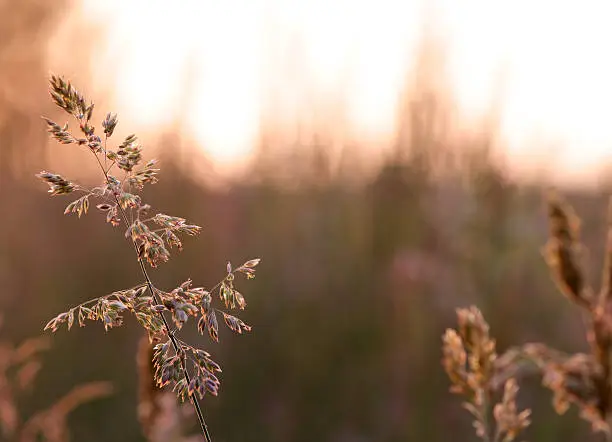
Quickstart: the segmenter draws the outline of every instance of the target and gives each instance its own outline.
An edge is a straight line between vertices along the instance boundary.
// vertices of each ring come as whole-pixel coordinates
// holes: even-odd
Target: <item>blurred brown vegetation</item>
[[[515,182],[491,154],[498,143],[495,123],[485,122],[474,137],[453,126],[453,98],[432,73],[439,67],[425,49],[407,86],[395,144],[375,174],[361,175],[367,167],[357,140],[343,144],[339,160],[331,157],[327,134],[314,131],[293,139],[278,136],[273,126],[266,127],[254,163],[248,173],[221,188],[202,185],[198,174],[210,170],[203,159],[200,168],[188,159],[199,149],[173,133],[161,138],[156,149],[162,161],[161,182],[145,191],[151,203],[204,225],[203,236],[153,275],[160,286],[172,287],[191,276],[198,284],[211,285],[223,275],[226,261],[241,262],[255,255],[264,258],[257,278],[249,286],[245,320],[254,326],[252,334],[237,340],[229,333],[209,349],[224,368],[220,398],[207,398],[202,404],[215,441],[328,441],[332,442],[473,440],[469,419],[448,391],[449,383],[440,365],[440,335],[454,321],[454,307],[478,304],[489,321],[500,348],[537,339],[569,352],[584,349],[580,319],[554,289],[539,250],[547,237],[541,190],[545,186]],[[72,171],[82,155],[49,143],[40,114],[54,115],[46,91],[48,68],[45,42],[61,9],[46,1],[25,0],[17,7],[5,0],[0,6],[0,94],[0,309],[6,318],[1,337],[16,342],[39,334],[48,319],[78,301],[139,283],[136,261],[118,233],[93,214],[79,220],[61,215],[65,201],[49,197],[33,176],[60,152]],[[116,394],[77,409],[68,419],[74,441],[144,441],[137,419],[138,382],[135,356],[141,331],[135,324],[106,333],[93,323],[86,328],[53,335],[53,348],[42,357],[43,367],[20,412],[24,417],[49,406],[78,383],[110,379]],[[534,423],[525,437],[541,442],[585,440],[590,429],[572,413],[559,419],[550,406],[550,397],[535,378],[522,388],[519,401],[532,407]],[[607,189],[596,191],[562,190],[583,217],[584,240],[597,264],[602,257]],[[56,159],[53,170],[68,174]]]

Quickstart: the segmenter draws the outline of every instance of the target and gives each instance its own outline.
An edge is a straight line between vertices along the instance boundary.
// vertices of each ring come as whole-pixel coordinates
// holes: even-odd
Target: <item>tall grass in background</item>
[[[584,341],[583,324],[573,309],[551,286],[547,266],[537,254],[547,229],[540,199],[545,183],[517,181],[493,154],[499,146],[496,124],[485,125],[479,135],[467,137],[455,122],[452,95],[410,74],[394,141],[376,168],[363,152],[366,148],[359,139],[344,143],[343,162],[330,158],[332,134],[278,137],[270,125],[248,173],[213,187],[203,184],[202,175],[217,180],[204,162],[187,160],[200,155],[199,147],[172,131],[149,145],[163,165],[164,179],[144,195],[149,203],[203,224],[202,239],[156,270],[156,285],[175,288],[177,278],[217,281],[219,261],[245,262],[252,256],[265,256],[266,263],[250,286],[248,322],[257,325],[257,332],[238,340],[227,339],[215,350],[215,360],[225,367],[222,395],[206,404],[206,418],[217,440],[238,441],[431,441],[474,441],[470,419],[448,393],[448,380],[440,366],[440,333],[456,323],[455,307],[476,304],[491,325],[499,350],[518,343],[539,341],[571,353],[591,351]],[[59,118],[47,101],[45,79],[49,66],[44,45],[60,9],[32,0],[16,14],[0,15],[0,21],[21,17],[12,38],[0,39],[0,55],[3,61],[0,101],[0,205],[11,209],[0,220],[0,309],[6,313],[1,335],[16,343],[36,334],[50,313],[80,303],[85,292],[107,293],[137,284],[132,257],[116,253],[125,241],[112,229],[101,229],[95,217],[63,218],[50,215],[58,206],[32,183],[32,172],[59,166],[68,173],[82,170],[84,162],[71,163],[67,146],[47,145],[38,114]],[[79,408],[67,423],[75,440],[132,442],[144,440],[136,408],[147,409],[147,377],[134,366],[134,350],[143,337],[139,327],[119,327],[106,335],[101,327],[85,327],[77,333],[55,335],[53,351],[42,354],[36,394],[21,397],[20,415],[31,416],[45,404],[54,402],[74,385],[102,378],[114,383],[114,395]],[[531,408],[535,423],[525,430],[524,439],[541,442],[584,441],[591,431],[572,408],[559,420],[538,380],[522,379],[517,409]],[[603,250],[599,245],[606,229],[603,213],[609,189],[593,190],[561,189],[582,216],[582,241],[590,251],[588,261],[601,262]],[[193,433],[196,416],[179,406],[172,412],[186,433]],[[185,328],[180,333],[189,342],[200,342],[196,331]],[[80,83],[87,84],[87,71],[74,72]],[[601,277],[587,272],[585,277],[593,287]],[[90,263],[99,258],[103,268]],[[162,408],[172,402],[161,399]]]

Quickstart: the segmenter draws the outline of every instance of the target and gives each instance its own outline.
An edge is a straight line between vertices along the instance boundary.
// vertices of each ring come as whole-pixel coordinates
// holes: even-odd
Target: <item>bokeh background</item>
[[[189,331],[185,336],[209,350],[223,367],[221,396],[203,400],[205,415],[215,441],[327,441],[331,442],[474,441],[469,417],[453,394],[440,364],[441,334],[455,323],[454,308],[475,304],[483,310],[501,351],[514,344],[540,340],[566,351],[586,350],[580,316],[553,287],[539,249],[547,238],[542,192],[552,184],[560,188],[581,215],[593,283],[598,284],[605,231],[611,151],[609,63],[604,52],[612,33],[605,25],[607,2],[405,1],[210,1],[190,2],[4,0],[0,2],[0,307],[3,318],[0,341],[15,344],[41,334],[46,321],[72,304],[141,282],[130,245],[94,211],[83,219],[61,215],[69,199],[50,198],[33,175],[44,168],[87,183],[96,183],[95,166],[85,152],[49,141],[41,114],[64,122],[46,94],[49,73],[63,74],[96,103],[97,122],[110,110],[120,114],[116,138],[136,131],[145,144],[145,156],[161,159],[161,182],[145,190],[145,199],[160,210],[205,226],[202,235],[152,274],[158,286],[170,289],[191,276],[198,285],[212,286],[224,275],[226,263],[262,257],[256,280],[238,283],[249,304],[242,318],[254,327],[252,334],[238,337],[223,329],[220,345]],[[100,324],[54,335],[32,390],[19,401],[22,419],[50,405],[76,384],[106,379],[114,384],[114,395],[79,407],[68,419],[73,441],[144,441],[138,422],[136,351],[142,332],[133,319],[106,334]],[[535,422],[525,437],[540,442],[588,440],[589,428],[572,410],[561,419],[552,412],[550,395],[535,378],[524,383],[519,404],[533,408]]]

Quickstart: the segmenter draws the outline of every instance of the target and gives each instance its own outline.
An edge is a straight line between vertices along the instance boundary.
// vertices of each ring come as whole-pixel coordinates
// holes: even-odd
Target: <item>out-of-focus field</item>
[[[191,276],[198,285],[211,286],[224,276],[226,262],[240,263],[255,256],[263,258],[256,279],[239,285],[249,304],[242,318],[254,327],[250,335],[238,337],[223,329],[220,345],[190,331],[184,335],[208,349],[223,367],[221,395],[202,402],[214,441],[327,441],[331,442],[474,441],[469,417],[448,389],[449,383],[440,365],[441,334],[455,323],[454,308],[476,303],[484,312],[501,351],[511,345],[540,340],[567,351],[586,349],[579,315],[553,286],[539,249],[547,238],[542,196],[547,183],[518,181],[492,153],[499,143],[495,123],[484,124],[468,136],[445,128],[453,109],[446,94],[425,84],[406,93],[396,136],[380,166],[373,170],[358,140],[333,150],[324,132],[277,138],[273,125],[266,127],[247,171],[219,185],[197,145],[172,132],[158,138],[149,136],[144,156],[161,158],[161,182],[146,189],[144,196],[153,206],[205,226],[200,238],[186,241],[184,251],[152,273],[159,286],[170,289]],[[0,340],[16,343],[41,334],[46,321],[69,306],[140,282],[137,263],[121,229],[112,229],[95,211],[81,219],[61,215],[69,199],[49,198],[33,175],[44,168],[69,175],[72,171],[89,183],[88,156],[73,146],[64,147],[48,141],[41,115],[57,116],[45,89],[49,69],[45,41],[53,32],[53,21],[64,12],[49,2],[28,0],[15,7],[0,3],[0,36],[0,310],[3,317]],[[142,329],[130,318],[125,326],[105,333],[101,324],[55,334],[31,393],[25,396],[19,412],[24,416],[49,405],[76,384],[96,380],[110,380],[116,390],[111,397],[82,406],[68,420],[74,441],[142,441],[136,413],[138,377],[134,358]],[[584,441],[590,429],[572,411],[559,419],[550,406],[551,395],[533,378],[522,387],[519,403],[533,408],[534,421],[525,438],[539,442]],[[583,219],[583,235],[592,269],[598,269],[602,258],[608,188],[604,184],[595,190],[562,189]],[[87,74],[79,72],[77,86],[87,90]],[[98,121],[107,109],[98,109]]]

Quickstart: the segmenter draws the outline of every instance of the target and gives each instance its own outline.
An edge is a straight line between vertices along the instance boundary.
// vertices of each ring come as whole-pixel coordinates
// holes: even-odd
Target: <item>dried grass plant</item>
[[[68,416],[75,408],[84,403],[107,396],[113,391],[109,382],[93,382],[77,386],[48,408],[37,412],[27,419],[21,419],[18,410],[18,401],[21,396],[29,392],[41,367],[40,353],[50,348],[49,340],[45,337],[27,339],[17,347],[5,341],[0,342],[0,440],[20,442],[33,442],[38,441],[41,435],[47,442],[66,442],[70,439],[66,420]]]
[[[88,188],[68,180],[60,175],[44,171],[36,175],[50,186],[49,192],[52,196],[76,193],[80,195],[65,208],[64,214],[76,213],[79,218],[88,212],[91,200],[97,200],[96,209],[106,215],[106,221],[114,227],[123,226],[126,237],[133,247],[143,280],[141,284],[88,300],[52,318],[44,328],[55,332],[63,324],[70,330],[75,322],[84,327],[87,319],[102,322],[106,330],[122,325],[122,314],[131,312],[147,333],[150,345],[154,344],[152,358],[156,388],[170,386],[182,400],[189,398],[196,412],[202,432],[207,442],[212,441],[198,401],[207,393],[217,396],[220,384],[217,374],[222,371],[210,354],[179,339],[177,333],[190,318],[198,319],[197,328],[201,334],[208,334],[213,341],[218,341],[218,316],[222,317],[227,326],[236,333],[250,332],[251,327],[228,311],[246,307],[245,297],[235,288],[235,276],[242,275],[248,279],[253,278],[260,259],[252,259],[237,267],[228,263],[226,276],[210,290],[194,286],[189,279],[170,291],[155,287],[146,264],[154,268],[170,259],[170,248],[182,249],[181,235],[196,236],[202,228],[179,217],[158,213],[150,216],[151,206],[143,202],[139,193],[145,185],[157,183],[159,169],[155,160],[151,160],[142,165],[142,148],[135,135],[129,135],[113,149],[109,143],[118,122],[117,116],[109,113],[102,122],[102,135],[97,135],[92,121],[94,104],[87,101],[68,81],[54,75],[50,79],[50,92],[53,102],[77,122],[79,135],[69,131],[68,123],[62,126],[45,117],[50,135],[61,143],[81,147],[94,157],[104,181],[98,187]],[[217,294],[226,309],[214,307]]]
[[[543,385],[553,392],[553,409],[562,416],[572,403],[579,409],[581,417],[589,422],[594,432],[603,432],[608,440],[612,440],[611,424],[612,416],[612,199],[608,213],[609,222],[601,287],[598,294],[588,285],[582,258],[585,249],[580,240],[580,222],[572,207],[557,194],[551,191],[547,199],[549,227],[549,240],[542,251],[554,281],[562,294],[582,312],[586,325],[586,340],[591,348],[589,353],[568,354],[541,343],[530,343],[510,349],[499,357],[495,350],[495,342],[489,335],[489,327],[477,307],[457,310],[459,329],[447,329],[443,339],[443,365],[451,381],[451,392],[466,396],[465,408],[475,417],[474,425],[478,436],[484,441],[513,441],[521,430],[530,425],[529,410],[517,412],[516,395],[518,390],[516,377],[534,371],[541,375]],[[502,384],[505,385],[502,402],[492,407],[492,399]]]

